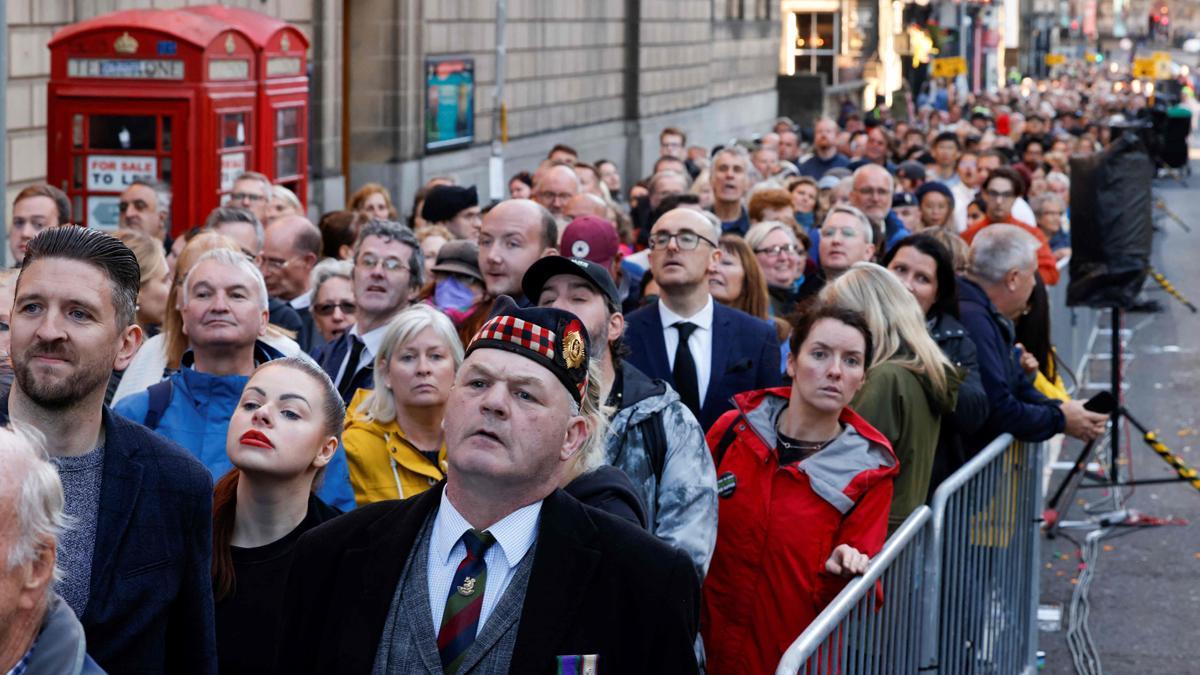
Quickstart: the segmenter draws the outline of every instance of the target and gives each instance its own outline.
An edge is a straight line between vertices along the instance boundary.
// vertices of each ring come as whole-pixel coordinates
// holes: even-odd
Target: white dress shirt
[[[663,328],[664,343],[670,367],[673,373],[675,354],[678,346],[679,332],[673,325],[684,320],[699,326],[688,338],[688,346],[696,366],[699,401],[699,405],[703,407],[711,376],[713,337],[712,327],[714,315],[713,297],[709,295],[706,305],[698,312],[690,317],[683,317],[671,311],[661,299],[657,304]]]
[[[307,309],[311,306],[313,298],[313,291],[309,290],[288,301],[288,304],[294,309],[298,311]]]
[[[535,542],[542,504],[541,499],[506,516],[485,530],[494,536],[495,542],[484,554],[487,576],[478,627],[481,631],[509,584],[517,567]],[[455,573],[466,556],[466,547],[461,541],[462,535],[473,526],[456,510],[444,490],[432,528],[427,564],[427,579],[431,614],[435,637],[439,630]]]
[[[349,331],[351,335],[359,337],[365,344],[359,360],[357,370],[362,370],[372,363],[375,354],[379,353],[385,332],[388,325],[387,323],[364,334],[359,333],[357,322]],[[335,385],[340,385],[343,381],[343,375],[349,360],[352,345],[348,350],[338,369],[338,376],[334,380]]]

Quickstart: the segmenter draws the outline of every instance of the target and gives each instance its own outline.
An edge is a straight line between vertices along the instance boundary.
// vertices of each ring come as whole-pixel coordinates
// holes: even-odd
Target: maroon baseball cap
[[[565,229],[561,239],[560,250],[563,256],[586,259],[605,267],[610,267],[618,252],[620,243],[614,224],[604,219],[588,215],[574,219]]]

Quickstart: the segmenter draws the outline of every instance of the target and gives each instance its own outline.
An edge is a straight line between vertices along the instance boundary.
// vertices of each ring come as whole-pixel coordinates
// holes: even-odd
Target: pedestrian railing
[[[789,648],[780,663],[777,672],[790,674],[916,672],[919,660],[920,594],[923,559],[930,509],[922,505],[909,516],[888,540],[887,544],[871,561],[865,574],[852,580]]]
[[[852,580],[785,652],[776,673],[855,675],[861,673],[1021,673],[1035,670],[1040,490],[1039,478],[1044,445],[1015,442],[1006,434],[996,439],[938,487],[929,506],[916,510],[885,544],[862,577]]]

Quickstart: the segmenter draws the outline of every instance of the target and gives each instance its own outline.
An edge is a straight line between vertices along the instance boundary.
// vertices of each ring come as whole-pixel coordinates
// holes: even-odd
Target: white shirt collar
[[[306,309],[311,306],[313,298],[313,292],[310,290],[292,299],[288,303],[293,309],[300,310]]]
[[[360,332],[357,322],[350,330],[352,335],[356,336],[362,339],[367,350],[373,356],[379,353],[382,341],[388,325],[387,323],[364,334]]]
[[[687,321],[697,325],[700,329],[708,331],[712,329],[714,314],[714,307],[713,298],[710,294],[704,307],[691,317],[683,317],[670,310],[660,298],[657,304],[664,330],[681,321]]]
[[[494,536],[510,567],[515,567],[523,558],[535,541],[543,500],[539,500],[507,515],[486,530]],[[443,490],[431,537],[431,544],[437,560],[442,564],[448,564],[455,545],[466,531],[473,528],[469,522],[459,513]]]

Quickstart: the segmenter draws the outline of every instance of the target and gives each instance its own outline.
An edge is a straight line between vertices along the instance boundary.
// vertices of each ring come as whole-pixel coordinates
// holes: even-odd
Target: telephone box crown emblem
[[[127,54],[131,54],[136,52],[138,48],[138,41],[134,38],[126,31],[114,41],[114,50],[119,53]]]

